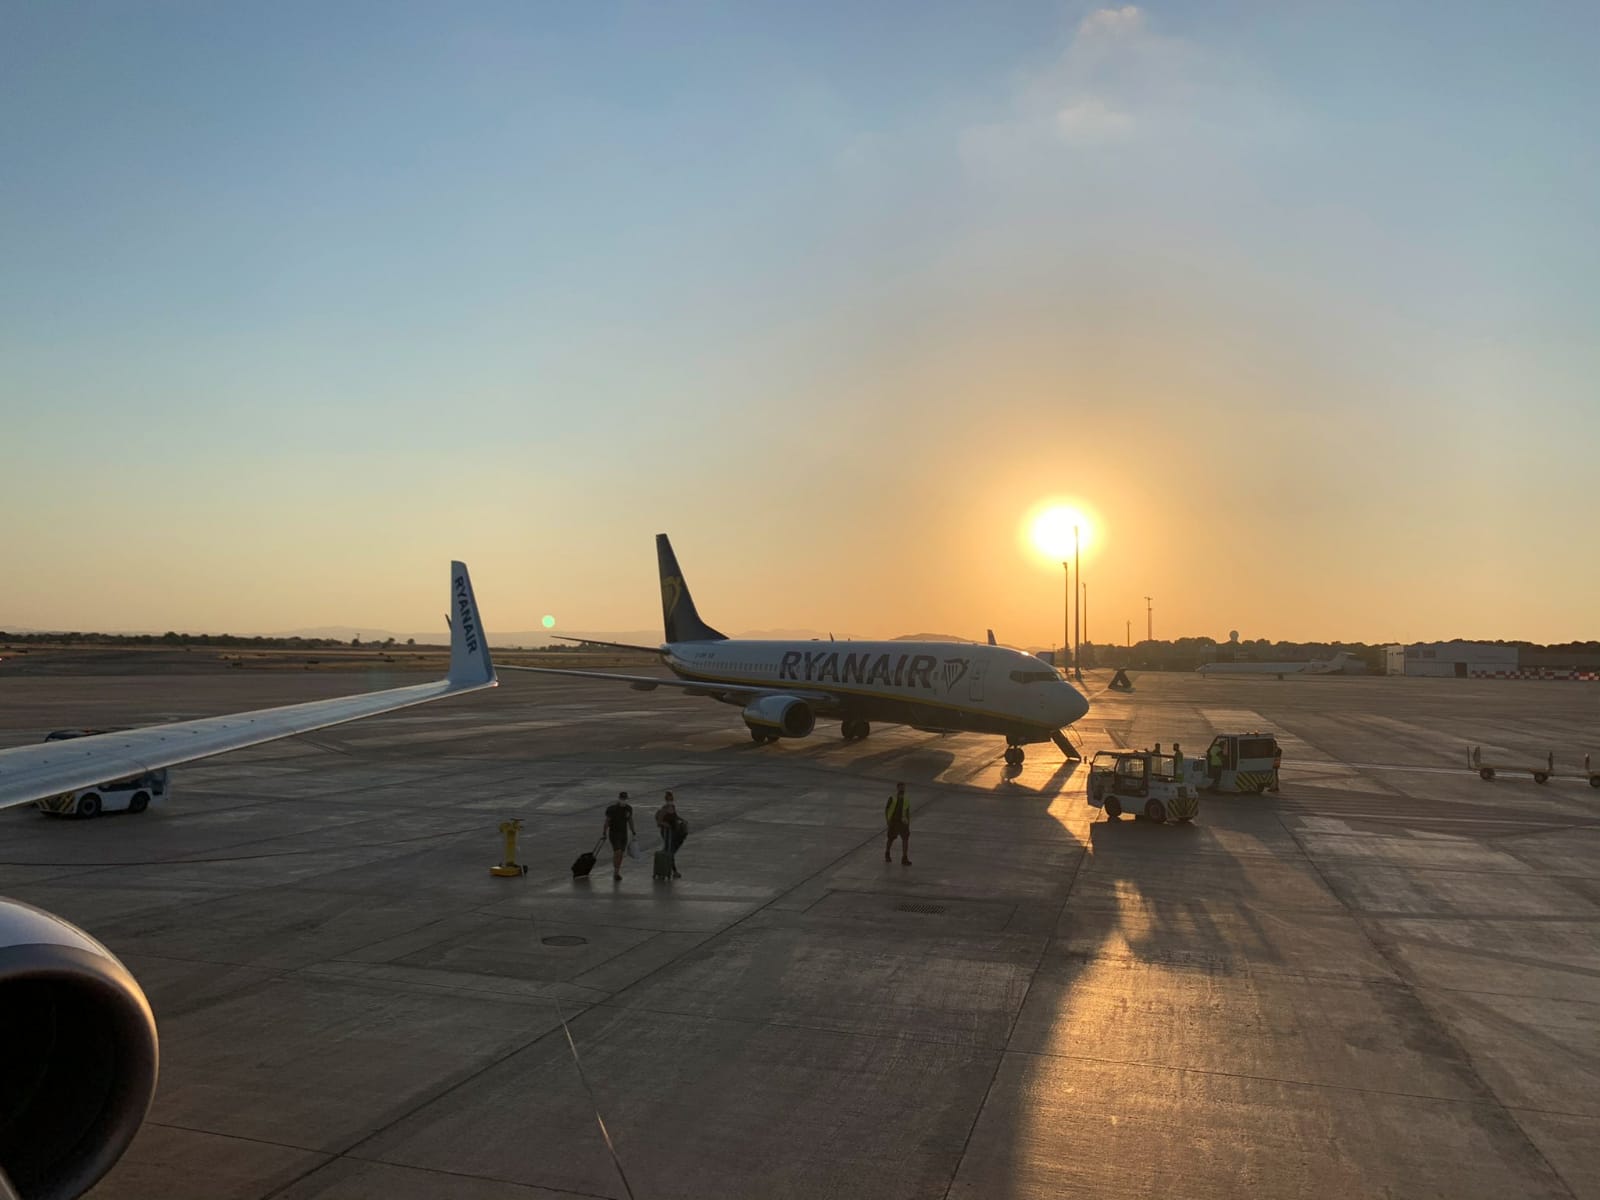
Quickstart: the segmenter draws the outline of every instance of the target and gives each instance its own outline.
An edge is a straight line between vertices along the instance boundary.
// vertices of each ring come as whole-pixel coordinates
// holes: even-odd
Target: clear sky
[[[1046,496],[1069,497],[1098,515],[1097,541],[1084,563],[1091,636],[1106,641],[1155,598],[1157,636],[1600,638],[1600,336],[1600,5],[1268,2],[1081,4],[44,3],[0,4],[0,551],[0,625],[263,632],[339,622],[411,631],[440,627],[446,560],[469,560],[490,628],[643,629],[660,622],[651,534],[671,532],[706,619],[729,630],[801,626],[869,636],[934,631],[1049,644],[1060,629],[1062,574],[1018,539],[1026,514]]]

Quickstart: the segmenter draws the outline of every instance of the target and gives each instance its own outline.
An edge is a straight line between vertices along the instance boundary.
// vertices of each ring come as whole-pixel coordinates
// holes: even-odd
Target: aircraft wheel
[[[766,732],[752,727],[750,730],[751,739],[758,745],[766,743],[767,738]]]
[[[1600,774],[1590,775],[1589,782],[1591,787],[1596,788],[1600,788]]]
[[[1123,811],[1119,800],[1114,797],[1107,797],[1103,804],[1103,809],[1108,819],[1116,820],[1120,818]]]
[[[101,802],[98,794],[90,793],[79,798],[77,812],[85,818],[91,818],[97,816],[101,810]]]
[[[141,813],[145,811],[149,803],[149,797],[147,793],[141,791],[136,793],[131,799],[129,805],[129,811],[132,813]]]
[[[1008,746],[1004,756],[1005,761],[1008,765],[1019,766],[1025,761],[1025,753],[1022,747],[1018,746]]]
[[[856,736],[858,740],[864,740],[870,735],[870,723],[864,719],[858,719],[856,723]]]
[[[1480,777],[1484,780],[1489,781],[1495,779],[1495,773],[1493,769],[1489,767],[1482,767],[1479,771]]]
[[[1166,820],[1166,811],[1164,805],[1157,799],[1151,798],[1144,807],[1144,816],[1152,822],[1161,823]]]
[[[1550,776],[1545,772],[1534,772],[1533,777],[1534,781],[1539,784],[1546,784]]]

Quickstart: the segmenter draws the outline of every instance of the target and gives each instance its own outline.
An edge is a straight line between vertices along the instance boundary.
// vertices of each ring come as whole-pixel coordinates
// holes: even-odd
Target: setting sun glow
[[[1073,557],[1075,546],[1074,529],[1077,531],[1076,548],[1085,552],[1095,539],[1094,523],[1082,509],[1071,505],[1052,502],[1037,509],[1031,516],[1027,524],[1029,540],[1036,551],[1055,562],[1061,562]]]

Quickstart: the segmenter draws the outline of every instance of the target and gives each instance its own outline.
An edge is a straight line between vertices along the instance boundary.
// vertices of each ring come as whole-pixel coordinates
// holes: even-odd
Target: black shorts
[[[614,830],[609,832],[608,836],[611,847],[617,851],[625,851],[629,840],[629,836],[627,830],[618,831]]]
[[[910,830],[909,823],[901,821],[891,821],[888,825],[888,840],[892,840],[896,837],[904,837],[909,836]]]

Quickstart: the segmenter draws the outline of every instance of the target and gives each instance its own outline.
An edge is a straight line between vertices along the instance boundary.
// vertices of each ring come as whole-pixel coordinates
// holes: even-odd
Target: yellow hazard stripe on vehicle
[[[1263,789],[1271,782],[1271,772],[1240,772],[1235,775],[1237,790],[1242,791]]]

